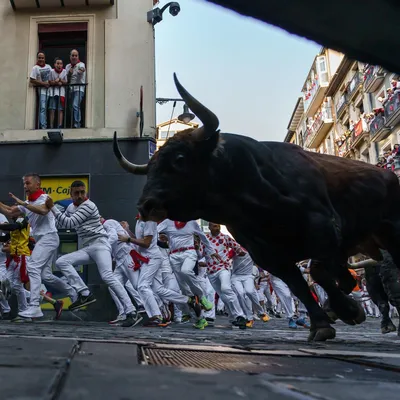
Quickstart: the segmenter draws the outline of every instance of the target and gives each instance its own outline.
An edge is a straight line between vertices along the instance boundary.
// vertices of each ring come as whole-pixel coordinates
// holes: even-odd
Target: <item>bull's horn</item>
[[[198,138],[204,140],[208,139],[215,134],[219,126],[219,121],[216,115],[203,105],[190,94],[180,83],[175,73],[174,74],[174,80],[178,91],[182,98],[188,106],[193,112],[202,122],[204,126],[193,133],[197,134]]]
[[[146,175],[148,170],[148,164],[139,165],[129,162],[122,154],[118,144],[117,134],[116,130],[114,133],[113,144],[113,149],[114,153],[118,160],[121,166],[127,171],[134,174],[141,175]]]

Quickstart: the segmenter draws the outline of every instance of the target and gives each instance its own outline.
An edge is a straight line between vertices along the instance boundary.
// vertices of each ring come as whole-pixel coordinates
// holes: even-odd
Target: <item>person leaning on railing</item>
[[[37,63],[32,69],[30,76],[30,83],[36,87],[37,87],[37,91],[39,100],[39,129],[47,129],[47,113],[48,89],[50,85],[49,80],[50,80],[51,66],[46,63],[45,56],[45,52],[37,52]]]

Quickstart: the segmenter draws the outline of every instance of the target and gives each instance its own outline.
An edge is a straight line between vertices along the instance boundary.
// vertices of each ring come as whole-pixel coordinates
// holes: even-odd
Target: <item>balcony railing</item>
[[[306,147],[310,147],[310,145],[318,134],[320,130],[324,123],[331,122],[333,122],[332,118],[332,114],[331,107],[327,106],[328,107],[324,107],[314,116],[314,120],[313,123],[310,128],[307,129],[306,134],[305,145]]]
[[[348,90],[348,99],[350,100],[360,86],[362,82],[362,77],[361,73],[357,71],[350,82]]]
[[[337,117],[340,117],[343,112],[345,109],[348,103],[347,100],[347,95],[345,92],[340,98],[336,106],[336,111]]]
[[[372,137],[376,135],[378,133],[384,128],[385,124],[385,117],[382,115],[384,114],[377,114],[374,119],[370,121],[369,128],[371,136]]]
[[[378,66],[369,66],[367,70],[365,71],[364,76],[364,86],[365,92],[370,93],[372,93],[377,90],[379,86],[384,78],[384,72],[382,68]]]
[[[398,121],[400,116],[400,92],[396,92],[398,93],[393,94],[390,100],[387,101],[387,102],[384,106],[385,111],[385,115],[387,124],[395,125]]]
[[[68,84],[69,85],[42,87],[37,86],[33,88],[36,92],[36,114],[35,129],[77,129],[85,127],[86,104],[85,97],[86,88],[87,84]]]
[[[363,118],[360,118],[360,119],[354,126],[351,137],[351,145],[354,146],[358,143],[359,143],[361,138],[367,134],[369,129],[368,125]]]
[[[312,83],[312,88],[305,94],[304,101],[304,109],[307,110],[312,102],[320,86],[319,79],[317,78],[315,78]]]

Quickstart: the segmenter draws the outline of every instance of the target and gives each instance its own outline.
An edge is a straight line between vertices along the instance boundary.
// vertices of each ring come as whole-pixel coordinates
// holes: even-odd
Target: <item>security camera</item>
[[[180,11],[180,7],[179,3],[175,2],[173,2],[170,4],[169,11],[172,16],[176,16],[178,15]]]

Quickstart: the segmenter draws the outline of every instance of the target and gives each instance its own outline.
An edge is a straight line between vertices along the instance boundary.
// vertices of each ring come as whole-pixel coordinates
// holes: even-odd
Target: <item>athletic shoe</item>
[[[90,293],[88,296],[84,296],[81,294],[78,295],[78,299],[73,303],[69,306],[69,310],[72,311],[82,308],[86,306],[95,302],[96,302],[96,299],[93,294]]]

